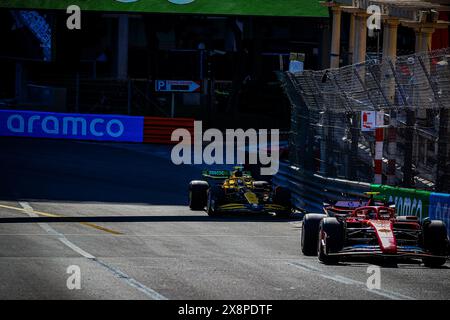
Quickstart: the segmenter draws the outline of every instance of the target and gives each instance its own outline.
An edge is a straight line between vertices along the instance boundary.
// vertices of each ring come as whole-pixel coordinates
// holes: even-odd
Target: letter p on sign
[[[158,92],[162,91],[166,91],[167,90],[166,85],[166,81],[162,80],[158,80],[157,82],[156,80],[156,91]]]

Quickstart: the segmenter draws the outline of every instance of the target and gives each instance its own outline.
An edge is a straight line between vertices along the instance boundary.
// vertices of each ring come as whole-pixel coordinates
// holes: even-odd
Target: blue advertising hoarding
[[[450,194],[431,193],[430,197],[429,210],[429,215],[430,219],[435,220],[441,220],[445,223],[450,235]]]
[[[32,111],[0,110],[0,136],[30,137],[39,138],[73,139],[82,140],[114,141],[123,142],[143,142],[143,128],[144,118],[118,115],[69,114],[63,113],[38,112]]]

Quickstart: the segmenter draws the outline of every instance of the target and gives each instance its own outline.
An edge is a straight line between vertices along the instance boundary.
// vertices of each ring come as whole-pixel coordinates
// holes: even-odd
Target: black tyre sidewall
[[[309,256],[317,256],[317,248],[319,232],[320,221],[326,216],[322,214],[306,214],[303,219],[302,227],[301,232],[302,232],[301,237],[301,249],[304,255]]]
[[[193,210],[202,210],[206,207],[208,185],[207,182],[201,181],[192,181],[189,185],[189,207]]]
[[[215,202],[214,208],[212,204],[213,197],[217,197],[216,196],[214,193],[214,188],[210,188],[207,193],[207,212],[210,217],[217,216],[219,215],[219,212],[217,210],[217,205]]]
[[[331,217],[327,217],[322,220],[319,227],[318,248],[318,255],[320,261],[326,264],[334,264],[339,262],[339,256],[328,256],[328,253],[337,253],[343,249],[344,243],[344,229],[342,224],[335,218]],[[325,231],[327,238],[325,239],[327,250],[329,252],[324,252],[324,248],[320,239],[320,234]]]
[[[438,255],[445,256],[448,254],[448,237],[447,230],[445,224],[441,221],[437,220],[433,220],[423,225],[423,241],[424,249],[434,255]],[[425,266],[430,267],[438,267],[444,265],[446,261],[446,257],[426,257],[422,259]]]

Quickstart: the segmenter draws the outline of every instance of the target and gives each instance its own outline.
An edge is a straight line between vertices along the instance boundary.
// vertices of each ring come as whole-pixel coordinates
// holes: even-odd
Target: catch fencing
[[[433,220],[440,220],[444,221],[450,235],[450,194],[436,193],[422,190],[393,187],[382,185],[351,181],[326,177],[316,174],[305,172],[287,162],[281,162],[278,174],[273,178],[273,182],[277,185],[291,189],[291,196],[294,207],[308,213],[323,213],[323,204],[327,202],[333,202],[339,200],[363,199],[367,198],[366,192],[378,192],[377,198],[395,205],[397,214],[401,216],[416,216],[421,220],[428,217]]]
[[[278,185],[291,189],[293,205],[297,208],[309,212],[323,212],[323,203],[328,201],[341,200],[345,200],[351,198],[365,198],[364,193],[370,191],[370,184],[362,182],[355,182],[321,176],[322,175],[309,173],[301,170],[297,167],[291,165],[287,162],[281,162],[278,174],[274,177],[273,182]]]
[[[291,163],[305,169],[325,176],[372,183],[375,177],[376,141],[375,131],[362,131],[361,114],[368,111],[383,114],[381,118],[381,150],[382,182],[391,185],[418,188],[433,191],[450,192],[450,48],[380,60],[371,60],[341,68],[318,71],[306,71],[295,74],[288,73],[280,74],[280,78],[293,107],[292,116]]]

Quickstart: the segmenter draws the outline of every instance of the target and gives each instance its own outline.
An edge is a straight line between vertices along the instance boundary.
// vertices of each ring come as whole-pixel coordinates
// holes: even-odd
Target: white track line
[[[62,234],[58,232],[46,223],[39,223],[37,224],[49,234],[58,238],[59,241],[75,252],[79,254],[85,258],[96,263],[111,273],[117,278],[123,281],[128,285],[134,288],[139,290],[151,299],[156,300],[169,300],[159,293],[152,289],[147,287],[141,283],[134,279],[129,276],[120,270],[107,264],[79,247],[70,241]],[[30,217],[38,217],[31,206],[26,202],[19,202],[20,205]]]
[[[351,285],[356,286],[366,291],[389,299],[396,300],[415,300],[415,298],[408,296],[395,292],[389,290],[379,289],[369,289],[366,284],[366,283],[342,276],[338,275],[332,275],[325,273],[320,269],[310,265],[304,263],[296,262],[289,262],[288,264],[304,271],[315,274],[323,278],[337,282],[346,285]]]
[[[130,235],[121,234],[113,236],[116,238],[175,238],[208,237],[215,237],[238,238],[299,238],[295,235],[277,236],[241,235],[232,235],[210,234],[187,235],[183,235],[157,234],[151,234],[153,235],[145,234],[136,234]],[[71,236],[94,237],[111,237],[111,234],[97,234],[75,233],[65,233],[66,236]],[[0,236],[49,236],[45,234],[21,233],[0,233]]]

